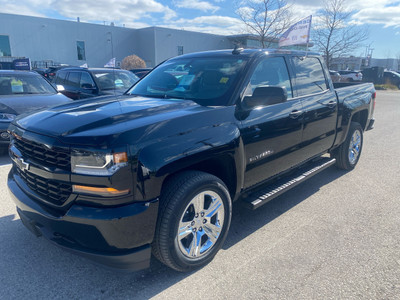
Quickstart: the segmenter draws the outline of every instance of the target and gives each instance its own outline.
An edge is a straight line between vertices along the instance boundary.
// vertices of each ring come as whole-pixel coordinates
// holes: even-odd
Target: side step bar
[[[336,160],[335,158],[322,158],[317,161],[310,163],[291,174],[282,178],[260,190],[252,193],[247,197],[242,200],[248,208],[252,209],[256,209],[280,195],[315,175],[334,164],[335,164]]]

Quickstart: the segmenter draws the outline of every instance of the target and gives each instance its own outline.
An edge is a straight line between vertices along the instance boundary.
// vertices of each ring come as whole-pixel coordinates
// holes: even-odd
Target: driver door
[[[258,63],[251,76],[250,81],[244,95],[251,95],[256,87],[264,85],[285,87],[289,98],[284,102],[266,106],[255,107],[242,112],[241,123],[241,134],[243,139],[245,151],[246,166],[244,182],[244,189],[254,185],[286,170],[298,163],[296,156],[301,143],[303,126],[302,119],[302,105],[301,101],[293,98],[292,86],[285,58],[277,56],[265,58]]]

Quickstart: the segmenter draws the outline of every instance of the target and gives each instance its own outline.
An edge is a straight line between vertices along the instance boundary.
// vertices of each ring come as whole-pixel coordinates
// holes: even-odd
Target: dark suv
[[[384,71],[383,79],[385,84],[390,84],[394,85],[400,89],[400,74],[396,72],[392,71]]]
[[[103,68],[65,68],[58,71],[52,82],[52,83],[56,85],[58,91],[70,98],[75,100],[98,96],[105,95],[122,94],[135,83],[139,78],[131,72],[124,70],[119,70]]]

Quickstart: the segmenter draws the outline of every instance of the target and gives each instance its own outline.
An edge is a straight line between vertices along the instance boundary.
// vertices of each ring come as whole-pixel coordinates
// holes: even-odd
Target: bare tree
[[[121,67],[122,69],[131,70],[137,68],[145,68],[146,66],[146,65],[145,61],[136,55],[131,55],[124,58],[121,63]]]
[[[260,42],[263,48],[268,48],[283,32],[289,28],[292,23],[292,19],[291,6],[287,4],[286,0],[243,0],[236,3],[236,13],[246,26],[248,33],[259,36]]]
[[[350,54],[360,47],[361,47],[363,42],[367,39],[369,34],[366,27],[353,24],[350,23],[352,14],[352,12],[346,9],[346,0],[324,0],[324,8],[317,19],[317,23],[314,30],[313,39],[316,47],[324,54],[328,68],[333,57],[338,57]]]

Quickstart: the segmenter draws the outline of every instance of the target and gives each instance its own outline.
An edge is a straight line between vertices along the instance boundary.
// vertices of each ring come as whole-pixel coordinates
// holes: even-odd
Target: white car
[[[342,77],[342,81],[351,81],[349,82],[356,81],[362,81],[363,76],[361,72],[360,71],[356,71],[344,70],[343,71],[339,71],[339,73]]]

